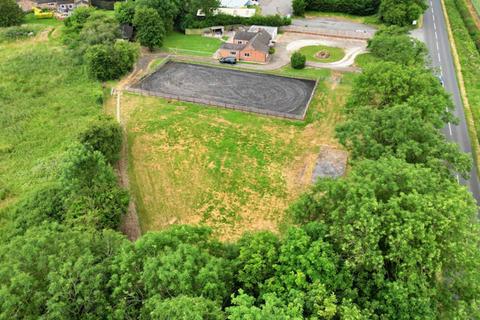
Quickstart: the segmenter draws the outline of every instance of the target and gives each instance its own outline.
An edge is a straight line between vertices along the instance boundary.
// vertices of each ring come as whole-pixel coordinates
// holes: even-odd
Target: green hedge
[[[480,52],[480,31],[478,27],[477,27],[465,1],[466,0],[455,0],[455,4],[469,33],[470,36],[475,43],[477,50],[479,50]]]
[[[456,0],[445,0],[449,18],[459,57],[462,68],[463,77],[468,99],[470,103],[477,135],[477,140],[480,135],[480,130],[479,126],[480,122],[480,83],[478,80],[480,77],[480,53],[477,51],[474,43],[469,35],[469,33],[455,4]]]
[[[237,17],[229,15],[223,14],[219,14],[217,15],[208,17],[202,20],[197,20],[191,17],[186,19],[181,26],[182,30],[189,28],[206,28],[219,25],[225,26],[228,25],[260,25],[277,26],[275,27],[283,26],[291,24],[291,19],[286,17],[282,17],[278,15],[262,16],[254,16],[249,18],[241,17]]]
[[[376,13],[380,4],[380,0],[306,0],[307,10],[318,11],[335,12],[339,12],[358,15],[370,15]]]

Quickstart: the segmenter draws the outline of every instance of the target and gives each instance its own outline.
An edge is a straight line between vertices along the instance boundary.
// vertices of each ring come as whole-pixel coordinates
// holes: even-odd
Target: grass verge
[[[349,21],[366,24],[377,27],[383,26],[383,23],[381,22],[376,14],[368,16],[361,16],[353,15],[345,13],[331,12],[308,11],[305,13],[305,17],[308,18],[321,17],[332,18]]]
[[[465,110],[466,120],[471,139],[474,158],[478,172],[480,172],[480,164],[479,129],[478,125],[480,120],[480,82],[477,80],[480,79],[480,55],[475,46],[466,28],[453,0],[442,0],[441,2],[445,13],[448,31],[458,79],[462,98]]]

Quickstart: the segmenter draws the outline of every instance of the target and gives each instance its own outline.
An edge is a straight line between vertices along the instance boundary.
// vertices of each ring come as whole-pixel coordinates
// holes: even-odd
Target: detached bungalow
[[[219,53],[220,57],[234,57],[239,60],[264,63],[268,61],[270,44],[272,38],[268,32],[261,28],[258,32],[241,31],[236,33],[233,40],[233,43],[224,43],[220,48]]]

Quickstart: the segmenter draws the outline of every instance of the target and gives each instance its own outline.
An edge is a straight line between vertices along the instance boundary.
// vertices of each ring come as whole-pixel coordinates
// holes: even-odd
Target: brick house
[[[234,57],[239,60],[264,63],[268,61],[269,54],[270,42],[272,39],[270,34],[261,28],[258,32],[241,31],[236,33],[233,40],[233,43],[225,43],[219,48],[219,57]]]

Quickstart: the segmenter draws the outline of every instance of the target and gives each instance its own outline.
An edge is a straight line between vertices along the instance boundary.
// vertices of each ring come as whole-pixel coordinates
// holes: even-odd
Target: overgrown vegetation
[[[480,129],[479,125],[480,121],[480,83],[478,80],[480,76],[479,74],[480,66],[480,54],[470,36],[455,5],[453,0],[445,0],[452,31],[460,61],[467,95],[471,108],[474,120],[476,134],[477,140],[480,135]]]
[[[480,28],[475,22],[474,18],[471,13],[465,0],[455,0],[455,3],[458,10],[462,18],[463,22],[469,33],[479,52],[480,52]]]
[[[21,24],[24,18],[24,13],[18,5],[15,0],[0,0],[0,27],[8,27],[17,25]]]

